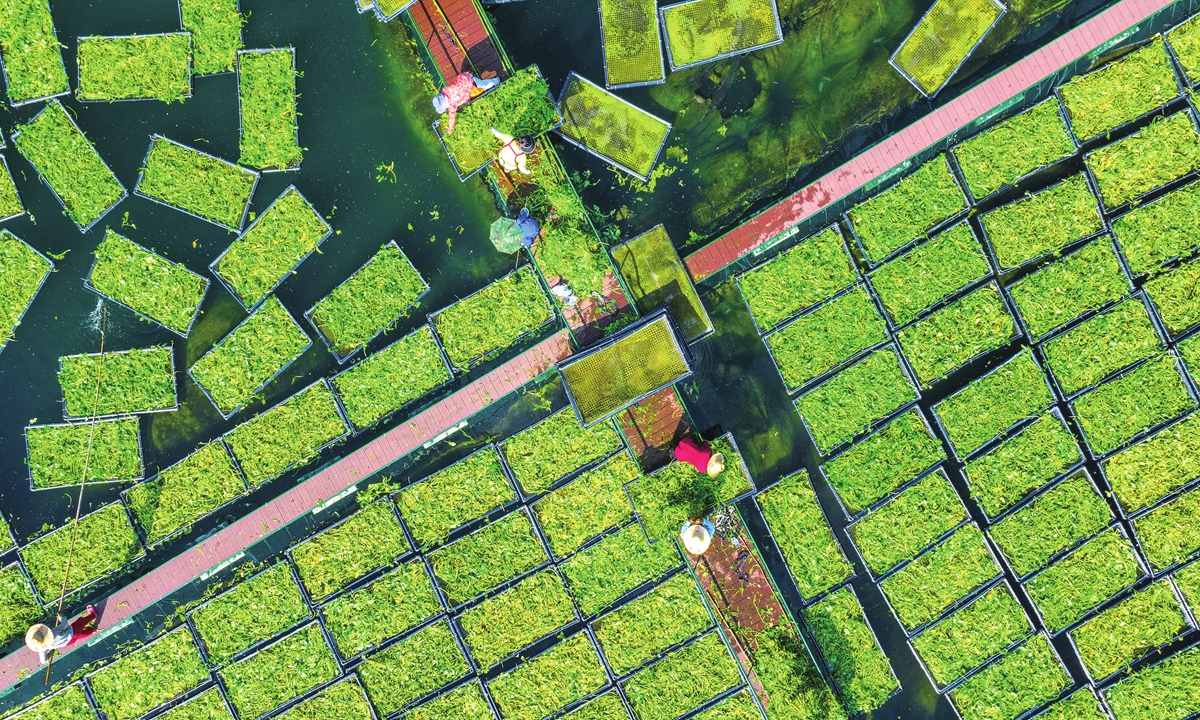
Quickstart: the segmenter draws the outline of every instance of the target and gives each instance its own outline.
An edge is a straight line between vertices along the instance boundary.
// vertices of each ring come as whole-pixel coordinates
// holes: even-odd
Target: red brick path
[[[698,281],[715,273],[779,234],[927,148],[1127,29],[1170,4],[1173,0],[1124,0],[968,91],[909,126],[885,139],[826,175],[686,258],[685,262],[694,280]]]
[[[196,545],[106,598],[95,602],[100,612],[100,632],[112,628],[300,516],[427,442],[434,440],[478,411],[521,387],[571,353],[567,333],[562,331],[442,400],[246,516]],[[37,659],[28,649],[22,649],[0,660],[0,688],[7,688],[37,667]]]
[[[498,49],[480,15],[478,7],[473,0],[420,0],[409,9],[409,13],[420,31],[443,79],[447,81],[464,71],[471,71],[480,76],[505,78],[507,74]]]
[[[634,405],[616,416],[618,425],[628,441],[644,472],[649,473],[668,464],[673,458],[673,451],[676,444],[692,430],[673,387],[669,387]]]

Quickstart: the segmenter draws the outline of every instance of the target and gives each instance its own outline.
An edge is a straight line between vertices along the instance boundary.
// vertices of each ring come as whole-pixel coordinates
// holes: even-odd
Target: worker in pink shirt
[[[458,109],[483,92],[497,86],[500,82],[499,77],[485,80],[475,77],[471,72],[463,72],[457,76],[433,98],[432,103],[436,112],[449,114],[447,134],[453,134]]]
[[[718,476],[725,468],[725,459],[722,453],[713,453],[709,443],[697,441],[690,437],[685,437],[675,448],[674,453],[676,460],[693,465],[697,472],[704,473],[712,477]]]

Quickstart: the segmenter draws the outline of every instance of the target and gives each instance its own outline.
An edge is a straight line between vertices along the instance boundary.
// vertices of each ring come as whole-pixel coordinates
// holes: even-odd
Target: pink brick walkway
[[[420,413],[246,516],[196,545],[106,598],[95,603],[101,614],[100,631],[114,627],[298,517],[448,430],[475,413],[521,387],[571,353],[566,331],[562,331]],[[26,649],[22,649],[0,660],[0,689],[9,687],[36,667],[36,657]]]
[[[968,91],[909,126],[890,136],[826,175],[686,258],[685,262],[695,282],[710,276],[796,224],[946,137],[971,121],[998,106],[1159,10],[1171,4],[1172,0],[1124,0]]]

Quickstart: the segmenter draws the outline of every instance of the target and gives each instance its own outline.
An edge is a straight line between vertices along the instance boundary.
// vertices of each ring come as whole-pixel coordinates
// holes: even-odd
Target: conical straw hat
[[[693,555],[701,555],[709,548],[711,541],[711,533],[702,524],[691,524],[681,535],[681,540],[686,550]]]

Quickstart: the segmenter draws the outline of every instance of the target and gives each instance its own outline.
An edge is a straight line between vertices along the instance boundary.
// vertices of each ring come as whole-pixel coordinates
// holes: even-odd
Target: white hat
[[[37,652],[41,652],[51,649],[50,644],[53,634],[51,630],[48,626],[39,623],[32,626],[28,629],[25,638],[26,643],[30,650]]]
[[[712,477],[717,477],[726,467],[725,458],[722,453],[718,452],[710,456],[706,469],[706,474]]]
[[[681,540],[685,548],[690,554],[697,555],[701,555],[709,548],[711,541],[711,534],[706,527],[701,524],[690,524],[681,534]]]

